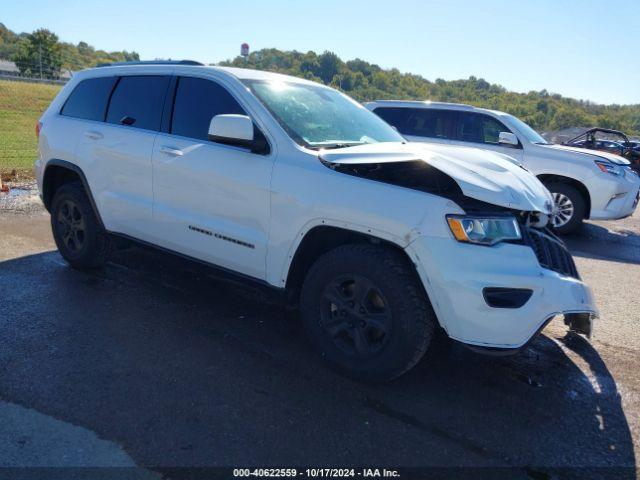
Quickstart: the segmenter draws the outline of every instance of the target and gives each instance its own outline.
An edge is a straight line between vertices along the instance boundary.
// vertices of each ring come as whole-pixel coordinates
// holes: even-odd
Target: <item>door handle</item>
[[[99,132],[95,131],[85,131],[84,134],[84,136],[90,139],[97,140],[101,139],[103,138],[103,134]]]
[[[164,146],[160,148],[160,152],[167,155],[175,157],[179,157],[184,155],[183,151],[175,148]]]
[[[129,126],[133,125],[136,121],[137,120],[132,117],[128,116],[124,116],[121,120],[120,123],[124,125]]]

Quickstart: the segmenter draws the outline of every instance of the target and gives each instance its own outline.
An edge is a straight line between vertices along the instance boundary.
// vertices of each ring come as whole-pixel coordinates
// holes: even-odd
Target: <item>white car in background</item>
[[[551,144],[520,119],[503,112],[484,109],[462,104],[421,101],[396,101],[383,100],[368,103],[364,105],[393,126],[409,141],[476,147],[501,153],[513,158],[538,177],[554,196],[555,206],[552,223],[559,234],[566,234],[575,231],[585,219],[619,219],[632,215],[638,203],[640,192],[640,178],[630,167],[629,161],[615,154]]]

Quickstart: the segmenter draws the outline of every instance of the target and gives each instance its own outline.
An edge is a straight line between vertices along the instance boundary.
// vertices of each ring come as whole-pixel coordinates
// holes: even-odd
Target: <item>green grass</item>
[[[53,85],[0,80],[0,173],[6,173],[15,170],[22,171],[32,169],[37,153],[37,141],[35,133],[35,125],[41,115],[61,88],[59,85]]]

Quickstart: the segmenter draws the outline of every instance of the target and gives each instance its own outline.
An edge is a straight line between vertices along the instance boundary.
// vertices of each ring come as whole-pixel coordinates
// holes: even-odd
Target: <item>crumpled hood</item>
[[[615,154],[607,152],[563,145],[549,144],[551,145],[539,145],[544,148],[547,148],[580,154],[587,160],[594,160],[593,157],[597,157],[615,164],[625,166],[630,165],[630,163],[627,159]]]
[[[445,145],[414,143],[378,143],[338,149],[320,151],[319,156],[325,162],[335,164],[371,164],[391,162],[423,161],[452,177],[460,187],[464,195],[487,203],[517,210],[551,213],[553,202],[551,195],[535,176],[517,164],[515,160],[505,155],[496,152],[474,148]]]

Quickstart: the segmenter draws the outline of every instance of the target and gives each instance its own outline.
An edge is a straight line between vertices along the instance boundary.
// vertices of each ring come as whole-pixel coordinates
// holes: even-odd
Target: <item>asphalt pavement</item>
[[[640,215],[618,222],[589,222],[580,234],[567,239],[583,277],[593,288],[601,315],[591,342],[569,332],[558,318],[523,353],[507,357],[483,356],[453,342],[438,340],[417,367],[391,384],[363,385],[328,370],[306,342],[295,310],[286,310],[260,291],[219,279],[204,267],[169,255],[138,248],[121,249],[104,269],[89,274],[70,269],[56,251],[49,229],[49,217],[36,203],[23,208],[0,204],[0,467],[140,467],[143,478],[158,478],[167,467],[258,466],[434,466],[513,467],[520,478],[636,478],[640,443]]]

